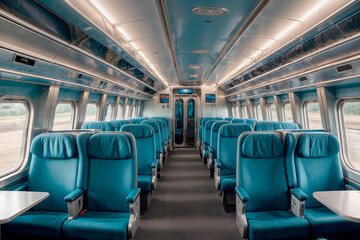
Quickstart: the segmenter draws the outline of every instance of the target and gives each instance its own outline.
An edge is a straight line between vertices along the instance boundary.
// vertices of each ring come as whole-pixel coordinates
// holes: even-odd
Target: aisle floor
[[[223,240],[240,239],[240,235],[237,229],[235,219],[235,212],[231,213],[225,212],[218,192],[215,188],[214,179],[209,177],[207,166],[201,162],[198,152],[193,149],[175,149],[169,157],[168,162],[164,167],[161,173],[161,178],[155,191],[152,197],[151,205],[147,212],[141,216],[140,225],[134,239],[139,240],[153,239],[160,240],[164,239],[181,240],[189,239],[206,240],[219,239]]]

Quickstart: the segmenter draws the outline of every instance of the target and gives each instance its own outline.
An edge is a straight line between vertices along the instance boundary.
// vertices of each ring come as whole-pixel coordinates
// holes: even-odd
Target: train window
[[[263,120],[262,115],[261,106],[262,105],[258,104],[256,105],[255,106],[255,112],[257,120],[261,121]]]
[[[0,176],[3,176],[12,172],[16,171],[24,162],[26,158],[26,150],[28,134],[30,114],[30,109],[27,101],[22,101],[16,102],[12,101],[2,101],[0,104],[0,170]]]
[[[286,122],[293,122],[293,118],[292,113],[291,106],[290,102],[286,102],[283,104],[283,108],[284,120]]]
[[[118,106],[116,119],[119,120],[123,118],[122,115],[123,117],[123,104],[119,104]]]
[[[113,104],[107,104],[106,107],[105,112],[106,110],[105,115],[105,121],[109,121],[112,120],[113,108]]]
[[[131,104],[126,104],[125,109],[125,119],[131,117],[129,116]]]
[[[341,129],[340,127],[343,149],[343,153],[346,160],[349,165],[356,170],[360,170],[360,138],[358,137],[360,133],[360,99],[351,101],[345,100],[340,103],[339,114],[341,120],[342,118],[341,125]]]
[[[268,111],[269,119],[272,121],[278,121],[277,113],[276,109],[276,105],[272,103],[268,104]]]
[[[245,105],[241,105],[240,109],[241,113],[241,117],[244,118],[248,118],[247,109],[246,111],[246,106]]]
[[[321,119],[320,108],[319,103],[316,101],[308,101],[304,103],[303,111],[306,129],[321,129],[323,128]]]
[[[68,130],[73,128],[73,124],[75,115],[75,106],[74,102],[59,102],[56,107],[55,112],[55,116],[52,130]]]
[[[235,118],[239,118],[239,104],[236,104],[234,108],[235,114]]]
[[[98,104],[96,103],[91,103],[91,102],[87,104],[85,118],[85,122],[95,121],[97,120]]]

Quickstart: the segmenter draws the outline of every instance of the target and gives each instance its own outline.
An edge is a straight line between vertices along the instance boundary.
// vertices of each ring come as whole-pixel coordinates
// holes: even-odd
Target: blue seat
[[[291,122],[284,122],[266,121],[257,121],[254,126],[254,131],[273,131],[278,130],[295,129],[299,129],[299,127],[297,123]]]
[[[110,122],[102,121],[98,121],[100,122],[85,122],[81,127],[81,129],[95,129],[103,131],[114,131],[114,125]]]
[[[247,123],[246,120],[246,119],[235,118],[231,120],[231,123]]]
[[[258,121],[255,119],[245,119],[247,124],[249,124],[249,125],[253,127],[251,128],[254,128],[254,124]]]
[[[151,119],[152,121],[156,121],[158,124],[160,129],[161,139],[161,143],[163,155],[163,164],[166,163],[167,157],[168,152],[167,154],[168,145],[167,147],[168,142],[167,140],[166,125],[164,120],[158,119]]]
[[[165,121],[167,135],[167,139],[169,143],[171,139],[170,128],[169,119],[166,117],[153,117],[150,119],[159,119]]]
[[[215,119],[211,117],[207,117],[203,119],[202,124],[200,128],[200,132],[201,130],[202,132],[201,136],[202,134],[201,143],[201,155],[202,161],[204,158],[208,158],[208,155],[204,156],[204,151],[205,153],[204,147],[205,149],[205,142],[204,144],[205,138],[205,127],[207,122],[211,120],[213,120]]]
[[[209,150],[209,157],[207,163],[210,173],[210,177],[213,177],[214,173],[214,159],[216,159],[218,155],[218,142],[219,130],[222,125],[230,123],[227,121],[223,120],[221,121],[217,121],[212,125],[211,132]]]
[[[339,234],[358,231],[360,230],[360,224],[348,221],[340,217],[325,207],[312,196],[315,191],[322,191],[345,190],[345,185],[339,155],[339,151],[340,147],[337,139],[333,134],[321,132],[307,132],[301,133],[288,133],[286,137],[286,142],[288,151],[286,160],[289,166],[288,170],[289,182],[290,187],[294,188],[298,188],[308,196],[305,202],[305,216],[311,224],[311,232],[312,236],[319,236],[333,234]]]
[[[137,151],[138,169],[138,185],[141,189],[141,205],[140,203],[142,209],[147,209],[150,204],[150,197],[152,192],[155,188],[157,183],[157,170],[158,160],[156,160],[155,153],[156,149],[155,144],[155,134],[153,129],[151,126],[144,124],[130,124],[122,126],[121,131],[131,133],[135,138]]]
[[[132,118],[126,119],[129,121],[134,124],[141,124],[142,121],[147,120],[149,119],[145,117],[134,117],[136,118]]]
[[[211,137],[211,129],[213,125],[216,121],[217,120],[210,120],[208,121],[207,121],[204,127],[204,131],[203,136],[204,136],[203,140],[202,151],[202,160],[205,165],[209,156],[209,149]]]
[[[252,127],[248,124],[225,124],[220,127],[219,133],[218,146],[218,157],[214,163],[214,174],[215,184],[216,188],[222,192],[222,201],[224,205],[235,204],[235,196],[234,191],[236,184],[235,185],[236,167],[236,152],[238,139],[241,134],[248,131],[252,131]]]
[[[215,120],[225,120],[221,117],[215,117]]]
[[[231,120],[234,118],[232,117],[225,117],[224,120],[231,122]]]
[[[111,120],[110,122],[112,123],[114,127],[114,131],[120,131],[121,127],[126,124],[130,124],[132,123],[128,120]]]
[[[32,142],[30,150],[31,154],[31,160],[27,186],[17,189],[23,191],[38,191],[50,193],[49,197],[29,211],[10,222],[3,225],[4,234],[7,236],[20,236],[25,239],[30,236],[34,238],[60,238],[62,226],[68,217],[68,209],[64,198],[78,187],[80,183],[79,176],[81,173],[78,168],[82,163],[79,157],[78,150],[75,138],[72,134],[49,133],[38,135]]]
[[[66,221],[63,226],[63,233],[66,238],[79,239],[121,239],[125,240],[134,237],[140,218],[140,190],[137,186],[137,169],[135,141],[131,135],[127,133],[100,133],[91,135],[85,142],[78,143],[85,147],[78,148],[82,155],[88,159],[87,163],[84,168],[83,185],[83,189],[86,195],[84,202],[86,212]],[[66,201],[73,202],[70,198]]]
[[[242,238],[247,238],[251,240],[289,239],[308,238],[310,234],[310,227],[309,223],[306,219],[295,216],[292,212],[288,211],[290,207],[290,196],[286,173],[285,154],[281,133],[255,133],[246,133],[241,136],[238,143],[238,157],[236,178],[237,182],[236,191],[236,220]]]
[[[205,117],[201,117],[199,120],[198,131],[197,143],[196,145],[198,146],[196,146],[200,153],[201,156],[201,150],[202,134],[202,121],[203,121]]]
[[[202,156],[202,147],[204,135],[204,127],[207,121],[212,120],[214,120],[214,118],[210,117],[203,117],[201,118],[200,119],[199,126],[198,141],[199,139],[198,147],[200,151],[200,155]]]
[[[163,152],[161,142],[161,134],[159,125],[156,121],[150,120],[146,120],[141,123],[142,124],[146,124],[152,127],[154,131],[155,137],[155,144],[156,150],[155,155],[157,160],[159,160],[157,165],[158,167],[158,173],[157,171],[158,177],[160,177],[160,173],[163,163]]]

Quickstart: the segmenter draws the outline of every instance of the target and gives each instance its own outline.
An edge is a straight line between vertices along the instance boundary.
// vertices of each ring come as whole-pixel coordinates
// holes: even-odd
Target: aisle
[[[235,223],[235,213],[226,213],[214,185],[214,180],[208,176],[208,170],[206,166],[201,163],[198,152],[192,149],[177,149],[171,153],[168,163],[164,166],[160,180],[153,196],[150,208],[141,218],[140,225],[136,234],[135,240],[144,240],[148,239],[157,240],[183,240],[187,239],[208,240],[214,239],[219,240],[241,239]]]

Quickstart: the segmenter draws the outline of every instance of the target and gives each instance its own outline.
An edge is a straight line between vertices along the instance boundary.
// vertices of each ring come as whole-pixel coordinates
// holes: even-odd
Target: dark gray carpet
[[[226,213],[221,202],[220,196],[215,188],[213,178],[209,177],[207,166],[201,162],[198,152],[192,149],[177,149],[171,153],[167,163],[162,170],[160,179],[157,188],[154,192],[150,207],[146,213],[141,218],[139,227],[135,237],[136,240],[157,239],[155,240],[170,239],[175,240],[194,239],[203,240],[220,239],[224,240],[231,239],[240,239],[240,235],[236,226],[235,213]]]

